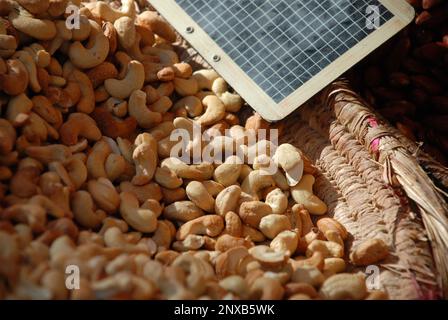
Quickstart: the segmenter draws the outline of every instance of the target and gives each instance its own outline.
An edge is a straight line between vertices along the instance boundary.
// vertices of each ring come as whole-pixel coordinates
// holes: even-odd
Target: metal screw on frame
[[[191,34],[192,33],[194,32],[194,28],[192,26],[188,26],[186,29],[186,32]]]
[[[218,55],[214,55],[212,59],[213,59],[214,62],[219,62],[221,59],[222,58]]]

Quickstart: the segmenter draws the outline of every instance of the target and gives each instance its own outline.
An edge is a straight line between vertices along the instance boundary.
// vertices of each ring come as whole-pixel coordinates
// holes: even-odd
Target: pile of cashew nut
[[[141,6],[144,1],[125,0],[119,1],[32,0],[0,1],[0,298],[51,299],[386,299],[386,292],[367,290],[363,274],[346,273],[345,245],[348,233],[342,224],[326,216],[327,206],[313,192],[316,170],[303,153],[291,144],[283,144],[274,149],[266,138],[248,146],[248,137],[271,127],[256,114],[241,125],[237,114],[244,102],[213,69],[193,71],[190,65],[178,59],[175,31],[157,13]],[[171,155],[176,142],[169,137],[176,128],[190,131],[196,123],[205,131],[215,129],[223,135],[207,143],[194,138],[186,148],[220,144],[242,149],[244,154],[257,153],[253,163],[232,161],[232,156],[220,164],[205,162],[188,164]],[[352,252],[351,259],[354,265],[372,264],[386,257],[389,250],[381,240],[375,239]],[[73,4],[80,8],[79,28],[68,29],[66,7]],[[79,268],[79,288],[67,288],[67,271],[72,267]],[[276,173],[266,174],[266,163],[275,163]]]

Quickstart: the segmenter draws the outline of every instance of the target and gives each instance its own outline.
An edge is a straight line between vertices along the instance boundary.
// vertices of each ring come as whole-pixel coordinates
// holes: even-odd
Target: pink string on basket
[[[380,139],[381,138],[376,138],[371,141],[370,146],[371,150],[376,153],[379,151]],[[367,120],[371,128],[374,128],[378,127],[378,122],[375,118],[371,117],[370,116]]]

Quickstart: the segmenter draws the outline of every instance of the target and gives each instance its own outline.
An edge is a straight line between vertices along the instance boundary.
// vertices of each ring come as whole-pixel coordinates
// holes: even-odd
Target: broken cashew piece
[[[302,177],[299,183],[291,188],[291,195],[296,202],[296,203],[301,204],[312,214],[317,215],[324,215],[327,211],[327,207],[325,203],[313,194],[313,185],[316,179],[311,175],[307,174]]]

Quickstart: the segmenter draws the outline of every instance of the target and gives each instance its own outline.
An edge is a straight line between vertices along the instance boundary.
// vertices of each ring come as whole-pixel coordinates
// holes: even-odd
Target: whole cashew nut
[[[126,76],[122,80],[114,79],[109,79],[105,80],[104,85],[108,93],[112,96],[116,98],[123,99],[127,98],[136,90],[140,90],[143,86],[145,78],[145,73],[143,65],[139,61],[133,60],[128,63]],[[146,103],[146,96],[145,101]]]
[[[137,198],[131,193],[127,192],[122,192],[120,195],[121,202],[120,207],[120,212],[124,220],[131,226],[135,229],[139,231],[147,233],[154,232],[157,228],[157,214],[153,211],[149,209],[143,209],[139,207],[139,203]]]

